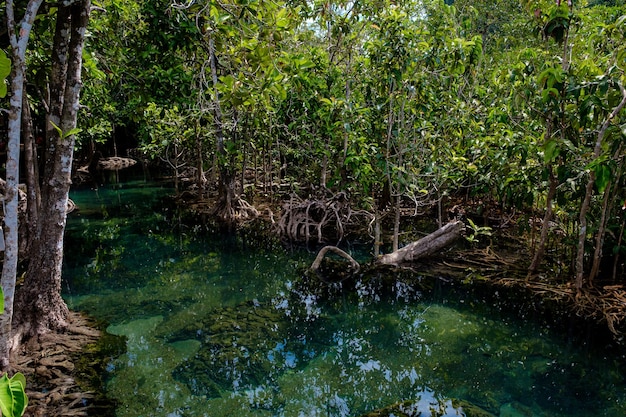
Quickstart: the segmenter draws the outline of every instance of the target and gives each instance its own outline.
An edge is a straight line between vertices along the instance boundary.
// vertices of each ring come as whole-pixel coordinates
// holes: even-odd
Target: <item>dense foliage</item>
[[[624,6],[559,2],[374,1],[370,2],[193,2],[182,4],[158,0],[128,2],[107,1],[92,25],[87,91],[91,126],[86,137],[96,141],[109,138],[112,124],[133,128],[145,153],[167,159],[173,168],[195,167],[199,186],[206,182],[205,172],[212,172],[211,180],[220,179],[237,196],[243,195],[246,170],[263,179],[264,190],[245,189],[248,199],[258,192],[272,193],[277,177],[297,191],[315,185],[349,192],[352,200],[367,210],[411,204],[418,208],[436,205],[441,222],[449,198],[462,195],[509,212],[525,212],[532,227],[536,222],[545,226],[532,272],[540,265],[547,239],[559,237],[561,254],[570,254],[572,259],[562,259],[566,272],[595,279],[600,261],[613,262],[613,278],[621,272],[619,257],[623,252],[623,145],[626,129],[621,105],[626,61]],[[601,270],[610,276],[609,263]]]
[[[580,288],[598,278],[624,280],[624,142],[626,138],[625,84],[626,56],[626,8],[622,1],[538,1],[338,0],[334,1],[266,0],[235,1],[105,0],[98,4],[91,21],[84,69],[85,77],[82,146],[85,153],[98,147],[111,154],[127,147],[137,147],[149,158],[161,158],[178,174],[185,171],[202,191],[215,185],[220,195],[218,214],[225,220],[235,219],[258,196],[274,198],[281,186],[303,196],[321,188],[347,192],[353,205],[372,213],[377,222],[388,213],[399,213],[402,207],[435,214],[440,223],[447,221],[446,209],[464,199],[477,225],[497,227],[515,216],[520,232],[532,237],[535,257],[529,261],[530,277],[540,271],[549,255],[555,268],[551,275],[570,278]],[[487,212],[497,210],[500,218],[490,220]]]

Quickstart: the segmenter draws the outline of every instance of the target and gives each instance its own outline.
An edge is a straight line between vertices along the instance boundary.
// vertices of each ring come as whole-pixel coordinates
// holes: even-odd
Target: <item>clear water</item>
[[[385,295],[363,284],[353,296],[339,297],[330,304],[298,289],[299,268],[310,264],[315,254],[304,251],[291,251],[212,233],[199,226],[186,226],[157,202],[170,189],[139,181],[97,191],[77,190],[70,195],[81,209],[70,215],[66,240],[65,297],[71,308],[84,311],[109,323],[108,332],[127,337],[127,352],[107,365],[107,394],[118,402],[118,417],[159,416],[286,416],[356,416],[409,399],[416,416],[445,416],[474,415],[470,403],[501,417],[534,416],[626,416],[626,388],[623,358],[574,347],[539,325],[514,319],[459,292],[434,295],[419,292],[399,282]]]

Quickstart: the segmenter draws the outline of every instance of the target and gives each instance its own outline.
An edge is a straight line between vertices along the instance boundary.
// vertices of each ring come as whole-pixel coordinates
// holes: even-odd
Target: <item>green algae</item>
[[[443,400],[428,396],[425,400],[421,399],[417,400],[410,400],[394,404],[362,415],[361,417],[453,417],[457,416],[472,417],[495,417],[494,414],[488,412],[475,405],[463,400]]]
[[[288,334],[293,337],[296,330],[293,325],[294,315],[288,317],[285,313],[272,307],[252,302],[248,302],[232,307],[221,308],[179,326],[177,331],[171,333],[171,324],[163,326],[159,333],[166,333],[168,342],[192,338],[200,342],[200,347],[195,355],[174,369],[173,376],[175,380],[187,384],[192,393],[210,398],[219,397],[230,391],[249,389],[269,383],[286,370],[302,368],[308,360],[305,350],[313,348],[304,339],[296,337],[294,342],[284,338]]]

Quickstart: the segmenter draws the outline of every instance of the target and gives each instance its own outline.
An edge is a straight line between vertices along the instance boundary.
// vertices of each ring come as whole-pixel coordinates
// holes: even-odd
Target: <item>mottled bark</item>
[[[553,214],[553,203],[557,190],[558,182],[554,174],[553,166],[549,166],[549,186],[548,193],[546,197],[546,209],[542,223],[542,227],[539,242],[528,270],[527,280],[529,280],[538,270],[543,260],[544,255]]]
[[[59,9],[54,48],[56,52],[53,61],[53,79],[51,85],[59,90],[51,92],[51,102],[49,120],[59,127],[64,134],[59,135],[55,128],[48,130],[48,143],[45,159],[46,163],[42,187],[42,200],[38,235],[34,242],[24,283],[17,295],[16,301],[19,305],[19,312],[16,316],[19,331],[18,336],[30,337],[45,333],[51,330],[66,327],[68,309],[61,295],[61,270],[63,258],[63,238],[66,222],[68,195],[70,186],[75,136],[69,133],[76,128],[76,124],[81,84],[82,53],[85,32],[89,17],[90,0],[80,0]]]
[[[10,365],[9,361],[10,351],[13,346],[12,327],[15,289],[19,248],[18,235],[18,192],[21,130],[23,98],[24,94],[24,79],[26,67],[25,56],[31,29],[42,0],[31,0],[28,4],[23,19],[18,23],[15,17],[13,0],[6,0],[6,9],[7,27],[12,56],[12,69],[10,87],[10,103],[8,127],[8,139],[6,169],[6,185],[5,192],[2,197],[4,205],[4,228],[5,248],[1,282],[4,295],[4,314],[0,315],[0,367],[2,371],[7,371]]]

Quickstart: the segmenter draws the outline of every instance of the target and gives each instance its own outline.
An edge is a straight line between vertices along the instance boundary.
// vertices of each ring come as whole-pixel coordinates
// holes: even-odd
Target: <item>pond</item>
[[[126,337],[126,352],[107,363],[106,394],[116,402],[118,417],[159,416],[286,416],[357,416],[406,401],[407,416],[626,416],[626,390],[624,358],[572,342],[548,326],[530,322],[470,296],[462,285],[436,291],[420,291],[400,280],[383,294],[364,283],[353,293],[328,302],[298,287],[302,269],[311,263],[316,253],[281,247],[250,234],[233,238],[180,220],[175,210],[159,200],[172,190],[155,183],[132,181],[109,188],[74,190],[70,195],[80,209],[68,217],[63,292],[69,306],[108,323],[107,332]],[[388,410],[375,415],[397,415]]]

